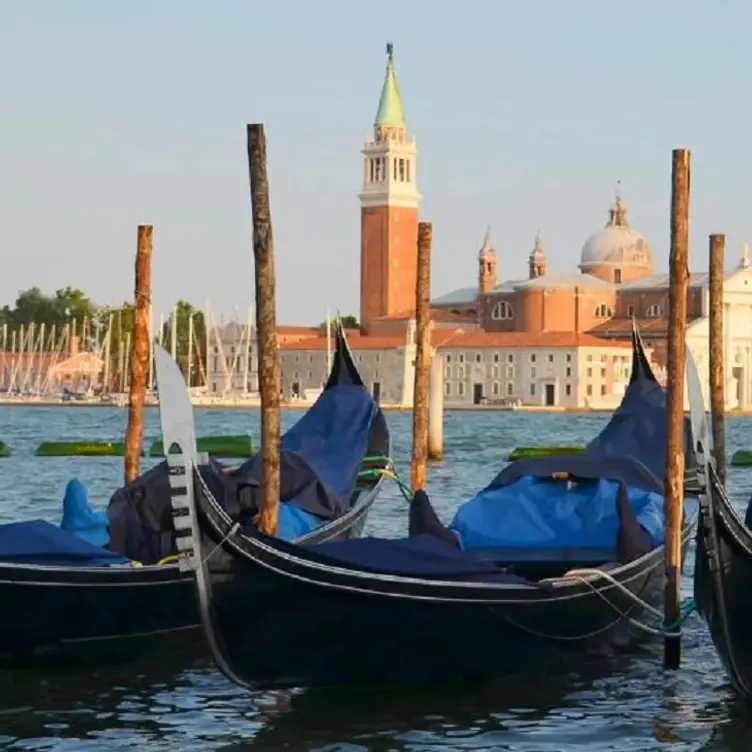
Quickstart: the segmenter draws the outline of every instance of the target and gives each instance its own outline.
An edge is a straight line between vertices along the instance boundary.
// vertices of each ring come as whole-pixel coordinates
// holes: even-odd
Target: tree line
[[[99,306],[80,289],[71,287],[60,288],[51,295],[45,294],[36,286],[19,293],[14,304],[0,307],[0,328],[10,333],[34,323],[37,333],[43,323],[46,331],[45,339],[48,343],[54,327],[56,331],[54,349],[65,335],[66,331],[75,331],[80,338],[82,348],[98,351],[105,358],[104,346],[109,329],[109,356],[111,360],[109,371],[114,376],[132,335],[134,324],[134,303],[126,302],[119,306]],[[163,324],[162,343],[169,350],[172,336],[173,314],[175,318],[177,360],[185,377],[188,368],[190,320],[193,319],[193,339],[191,384],[198,384],[204,370],[207,332],[204,313],[182,299]],[[8,333],[7,341],[0,343],[6,348],[10,347],[11,337]],[[159,332],[155,332],[155,340],[159,340]]]
[[[17,331],[34,323],[37,333],[41,324],[45,326],[45,340],[49,341],[54,326],[56,344],[60,343],[68,327],[80,337],[81,347],[90,350],[97,350],[101,357],[105,357],[104,345],[107,331],[110,330],[109,372],[115,378],[128,344],[131,340],[134,324],[134,303],[129,301],[119,306],[103,306],[96,303],[79,288],[65,287],[57,290],[51,295],[44,294],[37,286],[19,292],[14,305],[0,308],[0,330]],[[175,307],[176,343],[177,361],[185,377],[188,369],[190,320],[193,319],[193,336],[191,385],[202,383],[205,371],[207,329],[204,313],[185,300],[179,300]],[[169,350],[171,345],[173,318],[173,312],[164,322],[161,339],[164,347]],[[358,329],[359,324],[355,316],[347,315],[340,318],[346,328]],[[10,348],[11,339],[9,334],[6,342],[0,342],[0,347]],[[323,321],[319,328],[325,329],[327,323]],[[155,340],[159,340],[159,332],[155,332]]]

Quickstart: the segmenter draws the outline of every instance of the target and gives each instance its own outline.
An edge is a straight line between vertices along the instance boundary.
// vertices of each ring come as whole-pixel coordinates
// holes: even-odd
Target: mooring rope
[[[615,611],[637,628],[650,634],[664,636],[668,635],[681,636],[683,623],[697,610],[695,599],[691,597],[684,599],[679,605],[679,616],[674,622],[667,624],[665,622],[658,627],[651,627],[629,616],[614,604],[592,581],[593,577],[599,577],[606,580],[635,604],[640,606],[657,619],[661,619],[663,615],[659,610],[638,596],[617,580],[609,573],[602,569],[576,569],[565,573],[564,578],[572,577],[577,579],[585,584]]]

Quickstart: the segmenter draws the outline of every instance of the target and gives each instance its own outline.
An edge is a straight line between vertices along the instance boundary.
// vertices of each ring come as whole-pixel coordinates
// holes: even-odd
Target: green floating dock
[[[0,442],[0,458],[6,458],[11,456],[11,449],[9,445],[1,441]]]
[[[585,451],[585,446],[530,446],[526,447],[517,447],[513,449],[508,458],[509,461],[515,461],[523,459],[528,459],[575,454],[579,454]]]
[[[752,451],[748,450],[738,450],[732,455],[730,465],[737,467],[752,467]]]
[[[120,457],[124,455],[124,442],[108,442],[82,441],[80,442],[41,442],[36,449],[36,456],[45,457],[111,457],[115,456]]]
[[[198,451],[225,458],[247,458],[253,454],[253,444],[250,435],[230,435],[226,436],[210,436],[198,437],[196,441]],[[164,457],[164,449],[162,441],[156,441],[152,445],[149,453],[151,457]]]

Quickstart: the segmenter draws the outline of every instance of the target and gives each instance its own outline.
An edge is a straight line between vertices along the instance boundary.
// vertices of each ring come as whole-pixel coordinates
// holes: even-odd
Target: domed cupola
[[[653,254],[645,238],[629,226],[626,207],[618,192],[616,198],[610,210],[609,219],[605,227],[588,238],[582,249],[579,269],[583,272],[617,284],[630,282],[636,279],[653,273]]]

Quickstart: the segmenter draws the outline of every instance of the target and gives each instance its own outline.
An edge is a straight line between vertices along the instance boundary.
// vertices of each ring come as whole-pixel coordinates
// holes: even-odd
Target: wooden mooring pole
[[[151,261],[153,241],[153,225],[138,225],[137,250],[135,266],[135,302],[132,347],[130,355],[130,377],[129,408],[124,450],[124,472],[126,485],[132,483],[137,477],[139,473],[143,439],[144,408],[150,356],[150,336],[149,315],[151,299]]]
[[[723,314],[724,304],[723,299],[725,240],[725,234],[712,234],[709,239],[709,381],[712,426],[713,452],[717,471],[720,481],[725,484],[726,469],[725,464],[725,386]]]
[[[413,433],[411,475],[411,487],[414,492],[425,488],[428,450],[428,408],[429,376],[431,352],[430,335],[430,263],[432,235],[432,224],[427,222],[420,222],[418,226],[417,251],[416,320],[416,353],[413,404]]]
[[[261,508],[257,521],[259,530],[269,536],[277,533],[280,486],[280,381],[277,354],[276,311],[276,283],[273,240],[268,181],[266,140],[263,124],[248,124],[247,129],[247,145],[250,177],[255,275],[256,315],[258,350],[258,370],[261,411],[262,472],[261,476],[262,494]]]
[[[665,547],[665,625],[674,625],[678,623],[680,608],[681,534],[682,528],[684,491],[685,444],[684,413],[687,299],[689,272],[688,265],[689,239],[690,152],[686,149],[675,149],[672,153],[671,231],[667,365],[667,447]],[[679,668],[681,656],[681,643],[677,628],[672,628],[672,634],[665,637],[664,666],[668,669]]]

